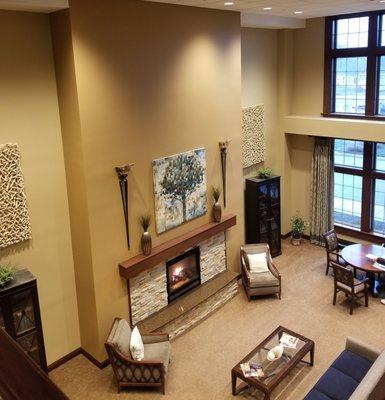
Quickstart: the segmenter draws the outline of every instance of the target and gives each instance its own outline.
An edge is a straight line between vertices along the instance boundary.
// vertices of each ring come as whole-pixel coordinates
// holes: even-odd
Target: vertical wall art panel
[[[2,248],[31,238],[31,229],[24,188],[24,181],[20,161],[20,152],[17,144],[5,144],[0,146],[0,248]]]
[[[206,153],[204,148],[201,148],[172,156],[159,159],[153,161],[153,170],[156,224],[157,232],[160,233],[170,229],[192,219],[205,214],[207,209],[206,188]]]
[[[243,168],[251,167],[250,166],[264,161],[265,157],[265,148],[264,125],[264,105],[256,105],[258,106],[247,107],[242,110],[242,142],[243,164]]]

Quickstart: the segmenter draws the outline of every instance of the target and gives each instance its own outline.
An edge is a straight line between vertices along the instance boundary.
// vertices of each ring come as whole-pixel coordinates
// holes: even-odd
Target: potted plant
[[[265,167],[260,167],[257,171],[257,177],[261,179],[267,179],[271,177],[272,173],[273,172],[271,168]]]
[[[305,220],[297,213],[296,215],[292,217],[291,222],[291,230],[292,244],[295,245],[300,245],[302,235],[305,230],[308,226],[308,222]]]
[[[14,279],[14,269],[11,267],[7,265],[0,265],[0,287],[4,287],[5,286]]]
[[[221,204],[220,206],[219,200],[221,192],[221,189],[218,187],[213,187],[212,190],[212,194],[215,201],[214,205],[213,206],[213,218],[214,222],[219,222],[221,221],[222,211]]]
[[[150,234],[148,231],[151,221],[151,216],[150,214],[147,214],[140,216],[140,223],[143,229],[143,231],[141,239],[141,245],[142,251],[144,255],[148,255],[151,253],[152,247],[152,239]]]

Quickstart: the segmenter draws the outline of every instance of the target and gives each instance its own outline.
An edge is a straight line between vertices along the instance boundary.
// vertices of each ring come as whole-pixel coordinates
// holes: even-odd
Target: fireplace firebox
[[[201,283],[200,268],[200,251],[199,247],[196,247],[166,262],[167,278],[168,302],[169,303],[186,293]]]

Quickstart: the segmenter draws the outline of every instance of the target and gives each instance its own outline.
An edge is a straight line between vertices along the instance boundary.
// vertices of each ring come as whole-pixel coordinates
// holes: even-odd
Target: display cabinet
[[[281,223],[280,200],[280,176],[273,176],[267,179],[252,178],[246,179],[245,198],[245,215],[246,243],[268,243],[273,257],[281,254]]]
[[[19,344],[26,354],[30,356],[46,373],[47,371],[47,366],[44,343],[39,304],[36,278],[26,269],[16,271],[14,280],[4,287],[0,288],[0,326]]]

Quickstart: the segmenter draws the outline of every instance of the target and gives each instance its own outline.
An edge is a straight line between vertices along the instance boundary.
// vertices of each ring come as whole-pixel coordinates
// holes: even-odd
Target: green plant
[[[291,224],[292,236],[295,238],[300,238],[305,230],[308,226],[308,222],[301,217],[297,211],[297,214],[291,218]]]
[[[218,187],[213,187],[212,190],[212,194],[215,201],[216,202],[218,202],[221,192],[221,189]]]
[[[272,169],[267,167],[261,167],[257,170],[257,174],[258,178],[262,179],[266,179],[270,177],[272,174]]]
[[[145,214],[141,216],[140,216],[139,220],[142,227],[145,232],[147,231],[151,223],[151,215],[149,214]]]
[[[14,279],[14,269],[8,265],[0,265],[0,287],[4,286],[9,282]]]

